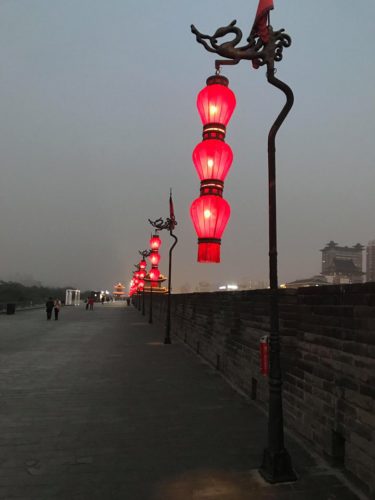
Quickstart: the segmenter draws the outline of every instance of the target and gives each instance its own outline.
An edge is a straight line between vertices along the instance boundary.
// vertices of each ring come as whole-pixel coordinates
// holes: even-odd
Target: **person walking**
[[[92,310],[93,310],[94,306],[94,297],[89,297],[88,300],[89,309]]]
[[[55,320],[58,320],[58,318],[61,306],[61,301],[57,298],[54,302],[54,312]]]
[[[52,298],[53,297],[49,297],[48,301],[46,302],[46,306],[47,320],[51,320],[52,312],[52,311],[54,307],[54,302]]]

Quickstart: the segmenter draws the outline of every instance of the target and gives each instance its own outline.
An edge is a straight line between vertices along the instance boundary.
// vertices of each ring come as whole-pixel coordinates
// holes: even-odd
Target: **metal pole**
[[[278,292],[277,257],[277,227],[276,204],[276,157],[275,138],[280,127],[293,105],[294,99],[293,92],[289,87],[274,76],[275,71],[273,63],[268,65],[267,72],[267,78],[268,82],[283,91],[287,99],[286,103],[269,131],[268,142],[268,165],[269,187],[269,266],[270,288],[270,359],[269,392],[268,437],[268,445],[264,452],[260,473],[267,481],[272,483],[297,480],[293,470],[290,456],[284,445],[283,409],[282,404],[282,381],[280,357],[279,313]]]
[[[143,286],[142,297],[142,315],[145,316],[145,291]]]
[[[152,314],[153,316],[152,305],[153,307],[152,300],[152,280],[150,280],[150,298],[149,315],[149,323],[151,324],[153,323],[153,319]]]
[[[174,242],[170,248],[169,253],[169,264],[168,287],[167,307],[166,330],[166,334],[164,344],[171,344],[170,330],[171,328],[171,286],[172,264],[172,254],[173,250],[177,243],[178,239],[173,233],[170,229],[170,234],[173,239],[174,237]]]

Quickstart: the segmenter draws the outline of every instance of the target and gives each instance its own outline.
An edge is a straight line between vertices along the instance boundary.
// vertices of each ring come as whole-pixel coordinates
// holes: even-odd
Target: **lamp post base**
[[[293,469],[290,456],[285,448],[278,452],[273,452],[267,448],[265,448],[263,456],[263,463],[259,470],[259,472],[264,479],[271,484],[276,483],[297,481],[297,476]]]

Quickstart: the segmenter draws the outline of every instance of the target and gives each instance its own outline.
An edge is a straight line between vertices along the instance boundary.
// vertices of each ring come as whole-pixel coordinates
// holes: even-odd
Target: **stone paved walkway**
[[[177,341],[168,347],[162,343],[163,332],[157,325],[150,326],[136,309],[97,304],[93,311],[85,311],[83,307],[62,309],[60,320],[47,322],[44,311],[39,310],[0,316],[0,499],[37,500],[257,500],[355,500],[363,497],[352,492],[331,469],[311,457],[295,442],[289,439],[287,446],[300,479],[296,483],[270,486],[262,481],[257,472],[265,441],[266,419],[253,404],[234,392],[218,374]]]

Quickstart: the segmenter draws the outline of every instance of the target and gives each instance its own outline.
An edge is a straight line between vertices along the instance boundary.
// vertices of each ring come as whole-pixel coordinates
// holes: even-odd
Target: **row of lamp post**
[[[268,441],[264,451],[260,472],[267,481],[272,483],[295,480],[296,476],[292,466],[291,458],[284,445],[284,435],[280,354],[278,288],[277,265],[276,186],[276,165],[275,144],[276,134],[293,105],[294,99],[293,93],[289,86],[275,77],[275,62],[282,61],[283,49],[291,46],[291,38],[282,29],[275,32],[270,24],[270,12],[273,8],[273,0],[259,0],[255,21],[244,45],[239,46],[243,37],[241,31],[233,20],[228,26],[218,28],[212,36],[201,33],[192,24],[191,29],[197,40],[206,50],[223,58],[215,61],[216,74],[207,79],[207,86],[198,94],[197,105],[203,126],[203,140],[194,148],[193,159],[200,181],[200,196],[191,205],[190,213],[198,238],[198,262],[220,262],[220,250],[221,238],[230,216],[230,206],[223,196],[224,181],[233,161],[233,154],[229,145],[225,143],[226,127],[233,113],[236,103],[235,95],[229,88],[228,79],[220,74],[221,67],[225,65],[236,65],[242,60],[250,61],[255,69],[265,65],[267,80],[270,84],[283,92],[287,101],[268,132],[268,139],[269,258],[270,296],[270,334],[269,338],[270,360],[268,430]],[[170,344],[170,306],[172,259],[172,252],[177,242],[177,237],[172,233],[177,223],[174,217],[172,200],[170,196],[170,218],[163,220],[149,221],[156,231],[167,229],[174,240],[169,252],[168,300],[165,343]],[[156,266],[159,262],[157,254],[151,247],[150,258],[154,258],[149,277],[157,275]],[[138,277],[133,277],[133,285],[139,289],[140,279],[138,266]],[[152,300],[150,300],[150,310],[152,319]],[[232,39],[228,41],[228,36],[233,35]]]
[[[142,260],[137,264],[130,285],[129,295],[132,296],[136,294],[137,299],[137,308],[141,311],[141,294],[142,296],[142,314],[145,315],[145,282],[149,281],[149,323],[153,323],[153,311],[152,307],[153,293],[153,289],[157,287],[161,273],[159,269],[160,257],[159,251],[161,244],[161,239],[158,233],[164,230],[168,230],[169,234],[174,240],[169,250],[168,278],[167,301],[167,308],[164,343],[171,344],[171,303],[172,281],[172,254],[178,240],[174,232],[177,223],[174,212],[174,208],[172,198],[172,190],[170,190],[169,205],[169,217],[165,219],[159,218],[153,221],[149,219],[149,222],[155,230],[150,240],[150,250],[138,251],[142,256]],[[146,269],[147,265],[146,258],[150,258],[151,268],[148,273]]]

